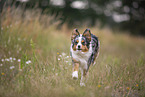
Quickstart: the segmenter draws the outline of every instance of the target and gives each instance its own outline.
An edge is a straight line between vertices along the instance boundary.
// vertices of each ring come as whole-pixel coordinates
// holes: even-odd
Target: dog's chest
[[[88,60],[90,57],[92,53],[92,46],[90,46],[89,50],[86,52],[77,51],[73,51],[73,49],[71,49],[72,54],[72,58],[81,63],[85,63],[89,61]]]

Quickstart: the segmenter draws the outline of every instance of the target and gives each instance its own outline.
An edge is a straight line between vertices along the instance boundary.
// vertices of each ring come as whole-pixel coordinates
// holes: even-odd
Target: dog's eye
[[[79,41],[80,40],[76,40],[75,43],[77,44]]]
[[[85,45],[85,41],[83,40],[81,41],[83,45]]]

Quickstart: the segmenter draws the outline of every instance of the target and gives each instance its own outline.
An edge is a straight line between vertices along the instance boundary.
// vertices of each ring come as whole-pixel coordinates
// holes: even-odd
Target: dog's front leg
[[[72,77],[74,79],[78,79],[78,75],[79,67],[79,63],[75,62],[74,62],[73,66],[73,70]]]
[[[85,86],[86,81],[88,73],[86,69],[82,69],[81,72],[81,77],[80,86]]]

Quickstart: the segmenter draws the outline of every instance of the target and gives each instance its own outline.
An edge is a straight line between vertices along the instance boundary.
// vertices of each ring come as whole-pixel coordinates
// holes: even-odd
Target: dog
[[[71,41],[70,54],[71,54],[73,69],[72,78],[74,79],[78,79],[78,75],[79,67],[81,71],[81,75],[80,86],[85,86],[85,81],[87,74],[88,76],[88,71],[91,64],[93,65],[95,63],[95,59],[98,57],[99,53],[100,43],[98,39],[99,38],[92,34],[91,35],[90,29],[86,29],[83,34],[80,34],[78,30],[79,29],[74,29],[73,33],[72,31]]]

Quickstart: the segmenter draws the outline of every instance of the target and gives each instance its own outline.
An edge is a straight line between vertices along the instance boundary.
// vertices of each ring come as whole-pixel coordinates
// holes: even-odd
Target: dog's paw
[[[76,80],[77,78],[78,80],[78,71],[74,71],[72,74],[72,78]]]
[[[80,81],[80,86],[83,87],[87,86],[84,84],[86,83],[81,82]]]

